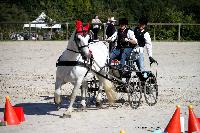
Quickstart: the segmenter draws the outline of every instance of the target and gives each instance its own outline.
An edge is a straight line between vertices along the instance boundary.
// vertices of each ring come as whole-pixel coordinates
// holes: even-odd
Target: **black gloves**
[[[150,65],[150,67],[152,63],[157,63],[158,64],[156,60],[151,57],[149,57]]]

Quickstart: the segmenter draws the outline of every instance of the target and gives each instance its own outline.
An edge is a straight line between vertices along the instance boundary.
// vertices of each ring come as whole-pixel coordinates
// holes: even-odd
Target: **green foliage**
[[[5,2],[1,2],[0,7],[0,22],[29,22],[37,18],[40,13],[44,11],[49,17],[58,22],[68,22],[73,24],[75,19],[80,18],[85,22],[89,19],[93,19],[94,15],[98,15],[102,22],[106,22],[108,17],[113,16],[116,18],[127,17],[130,23],[136,23],[140,16],[145,16],[149,18],[149,22],[156,23],[200,23],[200,2],[197,0],[167,0],[163,1],[159,0],[6,0]],[[165,39],[172,40],[177,39],[178,30],[177,26],[169,26],[161,27],[157,26],[156,31],[158,32],[155,39]],[[181,30],[185,33],[182,33],[183,39],[199,39],[199,28],[195,27],[190,27],[182,26]],[[0,32],[7,30],[1,26]],[[15,29],[15,27],[11,26],[10,29]],[[148,30],[152,33],[152,29]],[[71,25],[70,28],[74,28]],[[66,29],[65,25],[63,28]],[[64,31],[67,32],[72,32],[70,31]]]
[[[193,25],[189,26],[184,26],[183,24],[181,31],[182,35],[181,33],[182,40],[197,40],[195,41],[200,40],[200,26],[191,26]]]

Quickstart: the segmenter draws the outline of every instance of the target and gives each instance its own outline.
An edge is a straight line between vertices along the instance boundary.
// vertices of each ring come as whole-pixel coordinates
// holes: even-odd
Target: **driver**
[[[111,63],[112,60],[120,56],[121,60],[120,61],[120,65],[119,63],[118,68],[121,69],[125,64],[125,59],[130,56],[131,53],[133,49],[137,44],[137,39],[135,37],[134,33],[131,29],[127,28],[128,22],[129,21],[125,18],[121,18],[123,19],[119,19],[119,28],[112,36],[108,38],[108,40],[113,41],[117,39],[117,44],[116,48],[113,49],[110,55],[110,59],[109,63]]]

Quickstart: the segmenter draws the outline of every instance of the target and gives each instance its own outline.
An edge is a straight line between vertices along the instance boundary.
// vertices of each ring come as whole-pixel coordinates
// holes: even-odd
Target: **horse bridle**
[[[67,50],[75,53],[81,53],[81,49],[85,47],[88,47],[89,49],[89,43],[88,45],[80,46],[78,45],[78,41],[79,37],[78,39],[77,34],[80,32],[76,32],[74,37],[74,41],[78,49],[78,51],[77,51],[67,48]]]

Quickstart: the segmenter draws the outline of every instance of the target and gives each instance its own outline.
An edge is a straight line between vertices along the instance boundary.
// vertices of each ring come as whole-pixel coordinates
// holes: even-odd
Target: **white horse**
[[[92,65],[90,62],[87,66],[90,64],[92,69],[102,74],[105,74],[104,68],[106,64],[109,52],[107,47],[102,41],[91,44],[88,44],[89,36],[88,34],[84,36],[80,34],[76,34],[74,31],[68,43],[67,48],[62,54],[58,61],[58,65],[60,61],[60,64],[62,64],[57,66],[56,76],[55,91],[54,95],[55,97],[55,103],[60,105],[61,101],[61,86],[69,81],[74,87],[72,91],[70,102],[70,104],[67,110],[63,115],[63,117],[71,117],[71,112],[73,111],[73,107],[72,106],[75,100],[75,99],[77,92],[81,85],[83,86],[83,89],[86,89],[87,87],[86,81],[94,76],[94,72],[90,71],[87,67],[84,67],[84,62],[89,62],[93,57]],[[100,90],[101,90],[103,86],[105,90],[108,98],[109,102],[113,102],[115,98],[113,91],[113,87],[111,82],[102,77],[97,74],[96,75],[100,82]],[[87,106],[86,105],[85,99],[82,99],[81,103],[83,106]],[[97,102],[101,101],[101,96],[98,92],[97,99],[98,97]]]

